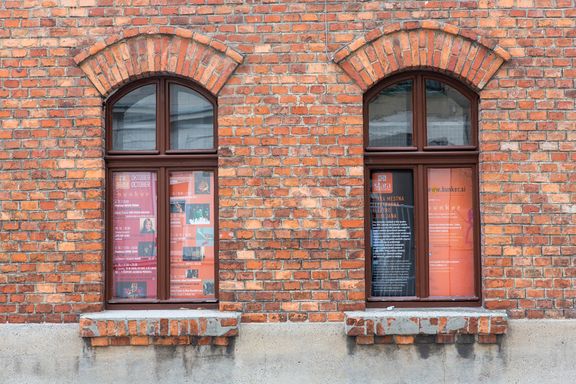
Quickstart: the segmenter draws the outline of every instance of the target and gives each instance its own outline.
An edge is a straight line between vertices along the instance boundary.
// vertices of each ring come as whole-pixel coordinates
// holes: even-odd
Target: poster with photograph
[[[214,281],[214,225],[215,221],[214,200],[214,173],[205,171],[182,171],[170,173],[170,296],[174,299],[208,299],[215,298]]]
[[[210,195],[212,189],[211,184],[211,173],[205,172],[197,172],[194,177],[195,195]]]
[[[157,241],[156,225],[157,221],[156,172],[113,172],[112,177],[112,248],[114,297],[122,299],[143,299],[156,297],[157,277],[156,269]]]
[[[474,218],[472,180],[473,174],[471,168],[439,168],[428,170],[429,251],[429,262],[430,296],[436,296],[467,297],[475,295],[474,278]]]
[[[185,205],[186,213],[186,224],[210,224],[210,204],[189,204],[191,203]]]

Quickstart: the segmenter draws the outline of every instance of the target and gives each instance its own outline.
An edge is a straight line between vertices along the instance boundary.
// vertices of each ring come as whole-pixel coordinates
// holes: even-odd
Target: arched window
[[[200,303],[204,305],[217,302],[217,201],[216,197],[217,163],[216,120],[217,106],[215,97],[192,82],[177,78],[160,77],[140,80],[125,86],[110,97],[106,103],[107,232],[106,301],[109,308],[143,308],[161,305],[178,307]]]
[[[478,177],[478,143],[477,136],[478,96],[461,83],[441,74],[430,72],[409,72],[390,77],[367,92],[364,99],[366,204],[367,298],[369,306],[408,306],[477,305],[481,304],[480,283]]]

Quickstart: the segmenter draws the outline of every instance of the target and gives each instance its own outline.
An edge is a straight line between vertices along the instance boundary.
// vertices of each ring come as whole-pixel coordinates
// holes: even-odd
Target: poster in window
[[[112,172],[112,239],[113,297],[123,299],[147,299],[156,297],[157,261],[157,221],[156,172]]]
[[[383,172],[376,172],[372,174],[371,182],[370,209],[370,224],[372,267],[371,295],[375,297],[403,297],[415,295],[415,251],[413,178],[411,170],[395,170]]]
[[[429,263],[430,296],[470,297],[475,296],[474,259],[474,219],[472,179],[473,175],[471,168],[437,168],[428,170]]]
[[[214,259],[215,255],[214,236],[215,213],[214,208],[214,173],[206,171],[184,171],[170,173],[170,296],[174,299],[215,299],[214,282]]]

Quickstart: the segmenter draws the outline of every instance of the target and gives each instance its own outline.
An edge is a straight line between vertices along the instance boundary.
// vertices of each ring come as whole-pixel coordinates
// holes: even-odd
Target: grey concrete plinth
[[[510,320],[509,334],[505,336],[501,345],[460,344],[446,345],[423,344],[407,346],[389,345],[360,346],[344,335],[343,324],[241,324],[239,336],[230,347],[194,346],[166,347],[162,346],[90,348],[78,335],[78,325],[0,325],[0,384],[91,383],[252,383],[471,383],[576,383],[576,320]]]

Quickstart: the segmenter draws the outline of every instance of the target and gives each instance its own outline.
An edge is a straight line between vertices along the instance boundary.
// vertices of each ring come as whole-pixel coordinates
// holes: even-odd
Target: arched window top
[[[110,154],[136,153],[141,154],[157,154],[211,152],[216,152],[215,118],[216,101],[211,94],[191,81],[169,77],[142,79],[126,86],[111,96],[107,103],[108,109],[108,132],[107,149]]]
[[[477,149],[477,108],[478,98],[477,94],[461,83],[444,75],[431,72],[408,72],[388,78],[371,89],[365,96],[365,144],[367,150],[386,151],[421,151],[451,149]]]

